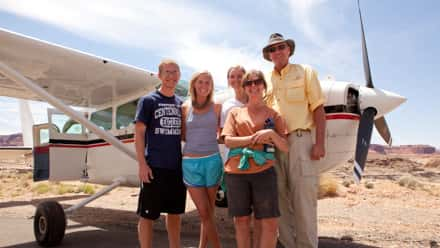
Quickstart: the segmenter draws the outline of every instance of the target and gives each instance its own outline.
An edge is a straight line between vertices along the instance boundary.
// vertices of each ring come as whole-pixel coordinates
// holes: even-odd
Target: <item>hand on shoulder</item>
[[[187,100],[183,102],[182,107],[183,108],[188,108],[190,105],[191,104],[190,101]]]

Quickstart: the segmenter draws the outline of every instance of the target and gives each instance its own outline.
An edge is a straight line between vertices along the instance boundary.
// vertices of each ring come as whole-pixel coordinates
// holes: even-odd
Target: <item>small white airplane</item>
[[[66,224],[66,215],[94,200],[121,185],[138,187],[139,183],[137,165],[133,142],[134,129],[132,124],[138,99],[156,88],[160,82],[155,73],[29,37],[0,28],[0,95],[10,97],[48,102],[58,110],[48,110],[48,123],[33,126],[34,181],[84,180],[93,183],[108,185],[100,191],[68,209],[64,209],[57,202],[51,201],[42,202],[37,207],[34,219],[34,231],[37,243],[43,246],[60,244],[64,236]],[[359,182],[364,167],[374,123],[379,132],[387,143],[391,145],[391,136],[384,116],[404,102],[405,98],[399,95],[373,87],[370,72],[361,15],[362,41],[365,73],[367,84],[363,86],[354,83],[322,80],[321,84],[327,100],[325,107],[327,123],[326,138],[326,156],[320,163],[320,171],[323,172],[345,162],[355,154],[354,176]],[[91,110],[86,113],[80,113],[69,106],[83,107]],[[233,95],[222,93],[216,97],[223,100]]]

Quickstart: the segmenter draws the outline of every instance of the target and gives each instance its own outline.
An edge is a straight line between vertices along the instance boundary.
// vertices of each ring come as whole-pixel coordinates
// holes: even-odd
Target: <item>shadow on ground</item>
[[[78,247],[87,248],[104,247],[108,248],[131,247],[138,247],[137,236],[136,232],[131,232],[100,230],[90,230],[86,231],[78,231],[67,233],[59,247]],[[153,247],[162,248],[168,247],[167,234],[163,231],[156,231],[155,229],[154,236]],[[198,237],[192,237],[187,235],[182,237],[182,241],[183,247],[197,247],[197,243]],[[27,248],[40,247],[34,242],[30,242],[6,247],[23,248]],[[233,247],[232,245],[227,247]]]
[[[66,234],[60,247],[82,247],[86,248],[103,247],[138,247],[137,234],[137,222],[138,218],[134,211],[89,207],[83,207],[72,214],[68,215],[69,223],[66,229]],[[194,247],[198,247],[199,231],[199,218],[196,210],[188,212],[182,216],[182,244],[184,248]],[[224,248],[232,248],[236,247],[235,243],[233,222],[227,214],[227,209],[216,208],[216,219],[221,239],[222,244]],[[321,237],[319,241],[319,248],[375,248],[374,246],[370,246],[354,242],[331,237]],[[163,216],[154,223],[154,236],[153,247],[158,248],[163,248],[168,247],[168,240],[165,225],[164,217]],[[86,196],[68,196],[52,198],[42,199],[31,201],[1,203],[3,207],[29,204],[36,205],[45,200],[52,200],[61,201],[82,198]],[[15,247],[22,248],[39,247],[35,242],[26,242],[3,247]],[[63,204],[63,208],[67,208],[72,205]]]
[[[375,246],[365,245],[351,241],[343,240],[331,237],[320,237],[319,240],[319,248],[378,248]]]
[[[64,239],[60,246],[65,248],[76,247],[90,248],[101,247],[111,248],[126,247],[138,247],[137,236],[136,232],[99,230],[92,230],[90,231],[78,231],[66,234]],[[321,237],[319,243],[319,248],[377,248],[375,247],[328,237]],[[158,248],[167,248],[168,246],[167,232],[155,230],[154,235],[153,247]],[[194,235],[182,234],[182,248],[197,247],[198,243],[198,235]],[[31,248],[40,247],[34,242],[30,242],[26,243],[3,247],[6,248]],[[228,240],[222,239],[222,246],[225,248],[232,248],[236,247],[235,240]]]

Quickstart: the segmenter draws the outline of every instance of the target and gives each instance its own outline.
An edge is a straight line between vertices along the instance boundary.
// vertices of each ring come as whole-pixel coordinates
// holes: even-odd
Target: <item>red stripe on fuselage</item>
[[[49,146],[51,145],[44,145],[46,146],[34,147],[33,149],[34,153],[39,154],[44,153],[48,153],[49,151]]]
[[[326,116],[326,120],[339,120],[343,119],[348,120],[359,120],[360,118],[360,116],[356,114],[347,114],[340,113],[336,114],[327,114]]]
[[[49,152],[49,147],[66,148],[92,148],[105,146],[109,146],[111,144],[107,143],[101,143],[97,144],[84,145],[70,144],[50,144],[45,146],[39,147],[35,147],[34,149],[36,153],[45,153]],[[132,139],[120,140],[124,143],[133,143],[134,141],[133,137]]]

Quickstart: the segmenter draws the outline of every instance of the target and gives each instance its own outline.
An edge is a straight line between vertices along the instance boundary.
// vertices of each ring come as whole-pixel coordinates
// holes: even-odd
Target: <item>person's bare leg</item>
[[[207,189],[209,200],[210,205],[213,213],[215,213],[215,203],[216,195],[218,187],[219,186],[213,186],[215,187],[211,187],[207,188]],[[215,216],[215,214],[212,215]]]
[[[252,245],[253,248],[259,248],[260,246],[260,241],[259,243],[261,236],[261,219],[258,219],[253,216],[252,219],[254,223],[253,228]]]
[[[213,218],[213,222],[216,229],[216,233],[218,234],[218,230],[217,229],[215,215],[215,207],[216,209],[215,203],[217,191],[219,186],[217,184],[216,186],[210,187],[208,189],[208,193],[209,201],[211,209],[211,211]],[[219,238],[220,241],[220,236],[218,235],[218,239]],[[219,240],[220,246],[221,244],[221,243]]]
[[[250,216],[242,216],[238,217],[234,217],[235,234],[236,238],[237,246],[239,248],[249,248],[251,247],[250,236]]]
[[[200,237],[199,248],[207,248],[207,241],[215,248],[221,247],[219,238],[214,218],[214,209],[211,197],[215,200],[215,189],[211,188],[188,187],[188,190],[199,213],[201,220],[201,232]],[[214,192],[214,196],[210,196],[213,194],[212,191]]]
[[[152,243],[153,229],[152,231],[153,222],[152,220],[140,217],[139,219],[138,226],[138,238],[140,243],[140,247],[143,248],[152,248]]]
[[[201,221],[200,226],[200,232],[199,243],[198,248],[207,248],[208,246],[208,235],[206,229],[206,227]]]
[[[208,234],[206,228],[206,226],[202,220],[200,223],[200,230],[199,243],[198,248],[204,248],[208,247]],[[198,196],[196,188],[192,188],[188,187],[188,191],[199,213],[200,219],[201,217],[200,212],[197,206],[197,204],[195,198],[199,197]]]
[[[260,220],[261,226],[261,234],[259,242],[259,248],[269,248],[271,247],[276,248],[277,238],[278,222],[278,218],[264,218]]]
[[[167,214],[166,219],[166,226],[168,234],[169,246],[171,248],[180,248],[180,242],[181,244],[180,237],[180,229],[181,225],[180,220],[180,215],[176,214]]]

